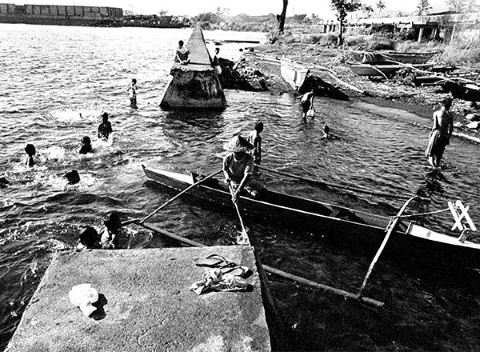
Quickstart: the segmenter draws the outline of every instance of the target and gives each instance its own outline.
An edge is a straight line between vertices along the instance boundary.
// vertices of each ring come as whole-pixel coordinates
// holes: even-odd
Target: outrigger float
[[[145,221],[174,200],[189,192],[189,196],[201,201],[235,209],[242,227],[242,233],[237,242],[250,246],[250,241],[244,226],[241,214],[246,214],[270,220],[286,220],[290,225],[300,223],[307,224],[323,234],[354,240],[359,243],[365,242],[375,245],[379,248],[357,294],[308,280],[265,265],[262,266],[265,271],[291,280],[317,288],[376,307],[382,307],[385,303],[364,296],[365,287],[376,263],[383,252],[388,241],[390,249],[406,251],[413,255],[427,256],[432,255],[438,260],[454,261],[456,266],[463,264],[467,267],[480,268],[480,244],[474,243],[468,240],[470,233],[477,230],[468,214],[468,208],[459,201],[448,205],[456,221],[452,230],[459,229],[463,233],[457,238],[436,232],[411,222],[407,225],[401,221],[415,215],[403,215],[406,208],[417,196],[409,197],[396,216],[386,217],[331,204],[271,191],[266,192],[263,199],[259,200],[241,196],[238,204],[232,203],[230,190],[213,177],[223,171],[219,170],[205,177],[193,173],[184,174],[163,170],[156,170],[143,166],[146,177],[151,181],[166,187],[179,193],[143,219],[132,219],[124,223],[124,225],[133,223],[173,239],[190,246],[203,247],[201,243],[195,242],[161,229]]]

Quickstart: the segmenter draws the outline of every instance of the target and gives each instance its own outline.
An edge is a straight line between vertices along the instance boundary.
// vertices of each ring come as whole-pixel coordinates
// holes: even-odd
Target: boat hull
[[[372,76],[370,77],[379,76],[393,76],[395,73],[403,68],[407,68],[410,66],[398,65],[394,65],[384,64],[380,65],[362,64],[356,65],[349,65],[350,69],[356,74],[360,76]],[[422,65],[413,65],[413,68],[422,69],[428,69],[431,65],[424,64]]]
[[[281,74],[285,81],[291,86],[293,90],[298,90],[303,84],[306,78],[308,71],[308,69],[302,65],[296,64],[290,61],[285,60],[281,60]]]
[[[405,64],[424,64],[432,58],[435,53],[406,53],[389,51],[385,52],[363,52],[354,52],[353,56],[356,61],[367,64],[384,64],[389,62],[393,63],[398,62]]]
[[[361,247],[376,250],[381,244],[385,235],[385,228],[389,222],[389,218],[302,198],[269,191],[263,200],[257,200],[241,196],[238,205],[242,214],[278,224],[309,230],[314,236],[323,240],[345,243],[350,247]],[[436,265],[450,264],[480,268],[480,245],[469,242],[461,243],[454,237],[441,234],[411,223],[408,227],[404,224],[400,225],[392,235],[386,248],[386,254],[393,257],[414,258]],[[218,210],[222,209],[234,212],[234,208],[228,191],[222,188],[219,180],[208,180],[205,184],[192,188],[185,196],[210,205],[214,204]],[[169,171],[144,168],[144,172],[149,180],[175,191],[179,192],[195,182],[193,176],[174,173]]]
[[[463,84],[450,81],[447,81],[443,86],[445,90],[450,92],[454,98],[475,102],[480,101],[480,86],[473,84]]]

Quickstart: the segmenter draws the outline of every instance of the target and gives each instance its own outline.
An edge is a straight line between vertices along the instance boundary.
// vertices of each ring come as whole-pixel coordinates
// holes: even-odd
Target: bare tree
[[[278,30],[280,34],[283,34],[284,32],[284,26],[286,17],[288,2],[288,0],[283,0],[283,6],[282,11],[280,15],[277,15],[278,26]]]
[[[343,44],[343,29],[346,17],[348,13],[353,12],[359,9],[362,5],[359,0],[331,0],[331,7],[336,13],[337,20],[339,21],[339,33],[337,42],[338,46]]]

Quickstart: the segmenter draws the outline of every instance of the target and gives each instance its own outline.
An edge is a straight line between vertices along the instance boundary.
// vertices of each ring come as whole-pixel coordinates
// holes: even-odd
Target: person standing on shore
[[[111,124],[108,120],[109,117],[107,112],[103,112],[102,118],[103,122],[99,125],[98,130],[98,138],[103,140],[104,141],[108,141],[110,135],[113,131],[111,125]]]
[[[255,129],[249,133],[247,140],[254,146],[254,148],[251,152],[251,153],[254,157],[254,162],[257,164],[261,164],[261,146],[262,138],[260,134],[263,130],[263,123],[258,121],[255,125]]]
[[[433,126],[429,138],[429,142],[425,154],[427,157],[430,164],[435,168],[439,167],[445,148],[448,144],[453,131],[453,116],[449,111],[452,104],[452,98],[443,99],[440,110],[435,111],[433,115]]]
[[[137,80],[134,78],[131,83],[127,86],[127,91],[129,95],[130,102],[130,106],[134,109],[137,109],[137,101],[136,97],[137,85]]]

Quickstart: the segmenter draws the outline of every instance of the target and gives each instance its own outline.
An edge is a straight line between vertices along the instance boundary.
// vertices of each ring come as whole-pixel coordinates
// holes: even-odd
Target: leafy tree
[[[417,6],[418,11],[418,15],[421,16],[425,15],[426,14],[428,10],[432,9],[432,8],[429,3],[428,0],[419,0],[419,2]]]
[[[278,26],[278,30],[279,34],[283,34],[284,32],[284,27],[286,16],[287,8],[288,4],[288,0],[283,0],[283,4],[282,13],[279,15],[277,15]]]
[[[447,0],[446,3],[449,9],[449,10],[460,13],[474,12],[478,12],[480,9],[480,7],[478,3],[478,0]]]
[[[372,6],[370,5],[362,5],[362,12],[364,12],[366,14],[367,18],[370,18],[372,13],[374,12],[374,10]]]
[[[339,22],[339,33],[337,42],[338,46],[343,44],[343,31],[344,23],[348,13],[353,12],[357,10],[362,6],[359,0],[331,0],[331,7],[336,13],[336,17]]]
[[[382,1],[384,0],[378,0],[375,6],[378,10],[379,15],[385,8],[386,7],[384,2]]]

